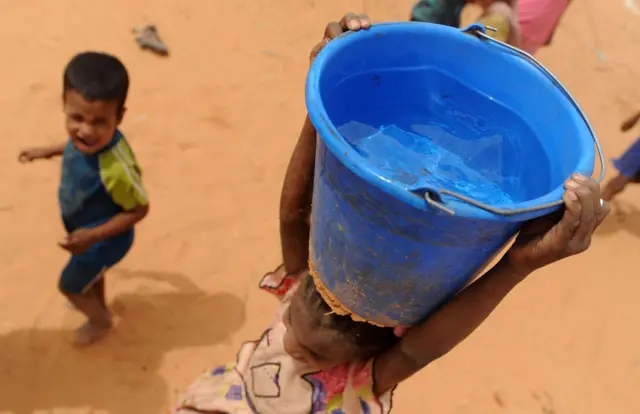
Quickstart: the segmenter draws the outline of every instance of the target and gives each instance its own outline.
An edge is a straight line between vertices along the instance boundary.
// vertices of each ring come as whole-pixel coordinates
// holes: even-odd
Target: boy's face
[[[83,153],[88,154],[93,154],[101,150],[110,143],[122,118],[117,101],[86,101],[82,95],[75,91],[71,90],[65,92],[63,106],[66,119],[66,126],[68,134],[76,148]]]
[[[355,361],[361,358],[360,351],[353,345],[345,341],[341,334],[329,328],[323,326],[322,319],[326,315],[315,315],[305,304],[303,295],[299,289],[293,296],[290,305],[286,310],[283,316],[283,322],[287,329],[283,342],[285,350],[290,356],[315,368],[326,371],[336,366]]]

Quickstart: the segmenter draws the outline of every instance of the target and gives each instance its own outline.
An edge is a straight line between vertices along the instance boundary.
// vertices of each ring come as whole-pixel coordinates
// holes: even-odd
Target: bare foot
[[[104,323],[99,324],[88,321],[77,329],[75,332],[75,345],[80,346],[87,346],[103,338],[111,329],[113,325],[110,319]]]

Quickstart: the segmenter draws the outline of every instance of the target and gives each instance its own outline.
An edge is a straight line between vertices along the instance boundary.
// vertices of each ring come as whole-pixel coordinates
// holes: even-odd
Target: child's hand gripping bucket
[[[449,27],[422,23],[394,23],[377,25],[366,31],[348,33],[329,43],[315,60],[307,80],[307,108],[319,136],[315,171],[310,265],[320,291],[335,311],[384,326],[415,324],[457,291],[516,233],[523,222],[549,213],[562,206],[563,182],[573,173],[593,174],[594,166],[594,141],[604,170],[603,156],[594,133],[581,109],[562,85],[531,56],[485,35],[483,26],[473,25],[465,33]]]

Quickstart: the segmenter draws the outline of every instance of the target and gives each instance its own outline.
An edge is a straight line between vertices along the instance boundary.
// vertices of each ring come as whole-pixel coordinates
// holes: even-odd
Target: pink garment
[[[569,4],[569,0],[519,0],[518,5],[518,18],[522,35],[522,49],[531,54],[535,54],[540,47],[548,44],[562,15]]]

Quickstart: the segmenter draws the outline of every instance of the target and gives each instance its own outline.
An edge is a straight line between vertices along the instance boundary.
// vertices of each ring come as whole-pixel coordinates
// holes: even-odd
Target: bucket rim
[[[571,115],[573,123],[586,128],[597,149],[602,161],[603,157],[598,140],[586,116],[575,100],[557,79],[539,62],[527,53],[486,36],[483,25],[474,24],[465,29],[459,29],[431,23],[405,21],[377,23],[368,29],[355,32],[345,32],[327,44],[314,60],[308,72],[305,91],[308,114],[319,136],[332,153],[351,171],[366,181],[371,183],[392,196],[420,210],[427,210],[432,207],[463,217],[475,219],[521,221],[543,216],[557,210],[563,205],[564,183],[537,198],[506,205],[490,205],[495,210],[514,211],[508,214],[492,212],[468,202],[458,197],[446,201],[453,209],[441,208],[436,205],[442,198],[442,194],[449,195],[450,191],[442,189],[422,189],[424,194],[418,194],[415,190],[391,181],[366,166],[367,162],[343,137],[331,120],[324,106],[320,86],[323,71],[327,64],[338,51],[365,37],[378,37],[385,34],[409,30],[413,32],[421,31],[446,32],[451,35],[474,34],[474,29],[482,33],[476,36],[478,42],[489,40],[504,47],[500,52],[521,55],[545,74],[564,94],[566,99],[575,108]],[[583,157],[577,166],[575,172],[590,175],[594,172],[596,153],[591,164]],[[602,163],[599,181],[604,175],[606,166]]]

